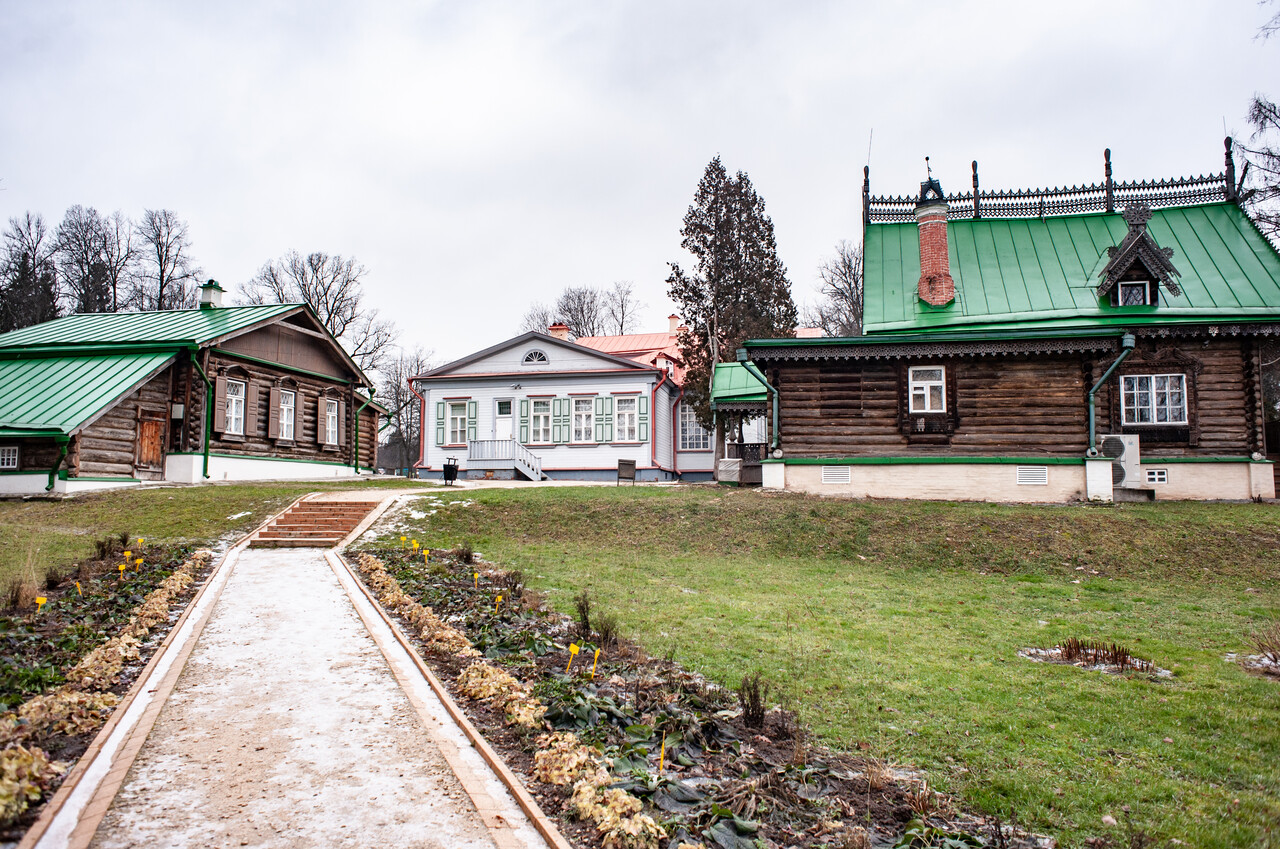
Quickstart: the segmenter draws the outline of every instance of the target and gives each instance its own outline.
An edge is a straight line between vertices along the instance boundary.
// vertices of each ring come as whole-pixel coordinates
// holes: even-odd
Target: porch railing
[[[468,445],[468,460],[480,462],[510,462],[513,466],[517,463],[521,464],[531,471],[534,480],[540,480],[542,476],[541,458],[513,439],[487,439],[485,440],[469,440]]]

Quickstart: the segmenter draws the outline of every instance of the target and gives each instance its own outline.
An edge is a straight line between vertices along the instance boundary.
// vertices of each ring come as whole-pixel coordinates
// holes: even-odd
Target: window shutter
[[[251,381],[246,381],[246,396],[244,430],[244,437],[249,438],[256,437],[258,429],[259,403],[259,387]]]
[[[338,423],[337,444],[341,446],[345,445],[346,437],[346,425],[345,412],[346,406],[345,401],[338,401],[337,417]]]
[[[327,400],[322,394],[317,400],[317,444],[324,445],[328,443],[327,423]]]
[[[527,444],[530,438],[529,429],[530,423],[529,419],[530,407],[530,403],[528,399],[522,399],[519,404],[519,440],[521,444]]]
[[[278,387],[273,387],[269,390],[268,429],[267,435],[269,439],[278,439],[280,430],[280,410],[281,392]]]
[[[597,397],[596,402],[595,414],[596,422],[596,442],[612,442],[614,437],[613,418],[613,397]]]
[[[472,400],[467,402],[466,410],[467,416],[467,437],[468,441],[473,441],[477,439],[477,417],[478,403]]]
[[[224,433],[226,426],[226,403],[227,381],[224,376],[219,376],[215,379],[214,402],[213,429],[218,434]]]
[[[649,401],[648,397],[642,395],[638,398],[637,409],[637,417],[638,439],[642,442],[647,442],[649,438]]]
[[[442,401],[436,403],[436,445],[441,446],[445,444],[446,432],[446,404]]]
[[[296,389],[294,399],[294,425],[293,438],[295,442],[301,442],[303,435],[304,411],[304,402],[303,395],[300,389]]]
[[[555,398],[553,402],[553,442],[560,443],[568,442],[571,435],[571,415],[572,401],[567,398]]]
[[[593,418],[595,437],[596,442],[606,442],[604,432],[604,398],[597,396],[594,400],[594,409]]]

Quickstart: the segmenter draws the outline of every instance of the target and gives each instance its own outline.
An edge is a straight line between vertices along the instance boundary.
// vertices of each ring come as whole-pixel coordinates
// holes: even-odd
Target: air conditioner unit
[[[1140,458],[1140,436],[1132,434],[1117,434],[1100,436],[1099,448],[1101,455],[1112,460],[1113,484],[1116,487],[1136,488],[1145,484],[1141,477]]]
[[[717,464],[717,473],[716,480],[724,482],[739,482],[741,474],[741,460],[734,458],[725,458],[719,460]]]

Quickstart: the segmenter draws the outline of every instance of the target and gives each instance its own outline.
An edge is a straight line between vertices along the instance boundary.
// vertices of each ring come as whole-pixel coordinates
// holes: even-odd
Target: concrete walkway
[[[460,760],[460,754],[479,759],[455,725],[437,719],[444,707],[424,704],[423,692],[402,689],[385,656],[386,638],[371,636],[320,550],[246,550],[240,557],[175,687],[91,843],[95,847],[377,846],[442,847],[545,847],[545,843],[497,780]]]

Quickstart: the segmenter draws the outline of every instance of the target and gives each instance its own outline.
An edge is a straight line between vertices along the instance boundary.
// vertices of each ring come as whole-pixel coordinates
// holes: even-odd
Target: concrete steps
[[[375,502],[306,501],[296,505],[256,535],[250,542],[250,548],[328,548],[334,546],[344,538],[377,506]]]

